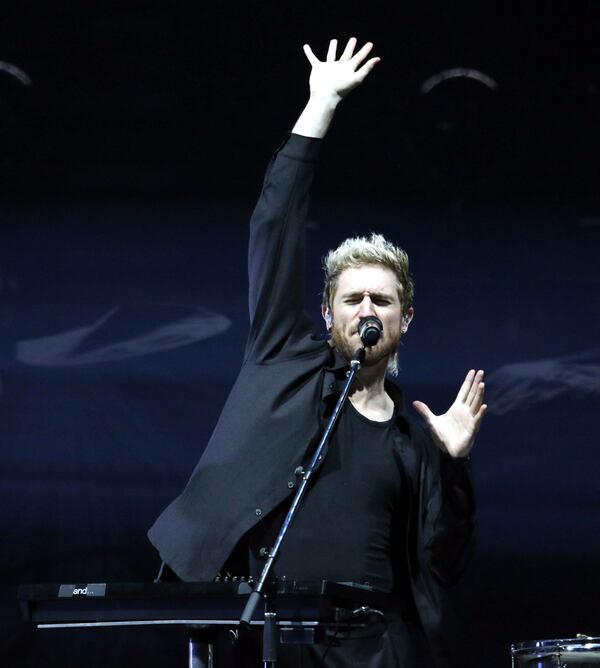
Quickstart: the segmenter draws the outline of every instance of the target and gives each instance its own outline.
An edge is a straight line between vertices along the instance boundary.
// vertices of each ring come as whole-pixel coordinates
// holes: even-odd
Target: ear
[[[322,314],[322,316],[325,322],[327,330],[330,331],[332,326],[332,318],[330,310],[325,304],[322,304],[321,308]]]
[[[402,316],[401,325],[401,330],[402,334],[406,333],[414,315],[414,308],[410,307]]]

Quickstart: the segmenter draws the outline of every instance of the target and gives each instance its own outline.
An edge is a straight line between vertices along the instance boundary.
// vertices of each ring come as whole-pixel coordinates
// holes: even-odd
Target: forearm
[[[474,549],[475,513],[475,504],[470,471],[470,462],[465,459],[454,459],[440,452],[440,473],[432,486],[435,491],[427,505],[426,525],[424,533],[425,545],[429,568],[435,573],[440,583],[449,586],[458,580],[472,558]]]
[[[293,128],[292,133],[314,138],[323,138],[326,134],[329,128],[338,105],[341,99],[336,93],[328,96],[311,96]]]
[[[248,262],[249,276],[249,303],[251,327],[247,343],[246,356],[261,361],[282,352],[292,330],[298,327],[304,311],[304,270],[305,240],[304,225],[308,204],[310,188],[320,145],[320,140],[293,134],[278,151],[267,172],[261,193],[250,222],[250,237]]]

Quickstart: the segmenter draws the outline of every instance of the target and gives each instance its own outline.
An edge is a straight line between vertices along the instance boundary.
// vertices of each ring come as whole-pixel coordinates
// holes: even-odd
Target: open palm
[[[354,88],[360,84],[380,59],[375,57],[362,64],[363,61],[373,48],[373,44],[369,41],[358,51],[354,54],[357,41],[353,36],[348,42],[340,58],[336,60],[337,40],[331,39],[325,61],[321,61],[316,57],[308,44],[303,45],[304,51],[312,67],[309,83],[311,96],[320,96],[335,95],[341,99]]]
[[[483,402],[484,388],[483,378],[484,372],[471,370],[467,374],[455,400],[446,413],[436,416],[425,403],[418,401],[413,402],[413,406],[424,418],[438,447],[453,457],[464,457],[468,456],[473,445],[487,407]]]

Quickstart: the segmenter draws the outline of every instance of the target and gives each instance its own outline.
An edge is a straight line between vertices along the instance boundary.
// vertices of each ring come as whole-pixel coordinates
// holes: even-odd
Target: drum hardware
[[[513,644],[511,646],[512,668],[600,668],[600,637],[589,636],[585,634],[577,634],[575,638],[529,641]]]

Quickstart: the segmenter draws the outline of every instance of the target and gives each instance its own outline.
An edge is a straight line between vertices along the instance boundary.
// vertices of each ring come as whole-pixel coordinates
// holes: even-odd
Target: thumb
[[[429,423],[435,416],[426,404],[420,401],[414,401],[412,405],[419,414]]]

